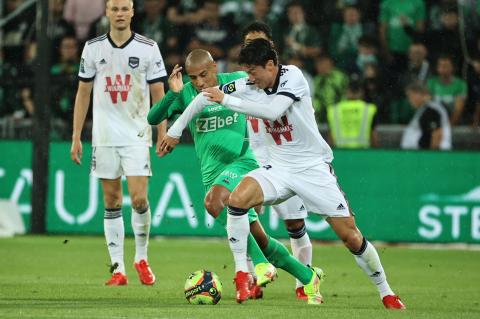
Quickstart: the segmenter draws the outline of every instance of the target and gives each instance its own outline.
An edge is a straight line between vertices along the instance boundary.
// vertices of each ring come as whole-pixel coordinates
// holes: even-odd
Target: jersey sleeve
[[[221,84],[219,88],[223,93],[237,97],[242,97],[242,92],[243,94],[246,90],[248,85],[248,78],[243,77],[232,81],[228,82],[224,84]]]
[[[181,103],[180,94],[169,90],[165,96],[159,101],[153,105],[148,114],[147,119],[150,125],[157,125],[167,118],[170,118],[177,109],[179,109],[179,103]]]
[[[96,74],[96,70],[95,61],[92,53],[93,50],[91,46],[87,43],[84,48],[82,54],[80,62],[79,71],[78,76],[80,81],[86,82],[90,82],[94,79]]]
[[[150,58],[149,65],[147,70],[146,79],[149,84],[155,83],[163,80],[163,78],[167,76],[166,70],[163,59],[160,52],[158,45],[156,43],[153,47],[152,55]]]
[[[277,92],[276,95],[283,95],[289,97],[295,101],[299,101],[303,96],[307,95],[308,85],[302,73],[297,67],[291,67],[287,69],[281,69],[280,72],[285,72],[283,76],[281,74],[279,81]]]

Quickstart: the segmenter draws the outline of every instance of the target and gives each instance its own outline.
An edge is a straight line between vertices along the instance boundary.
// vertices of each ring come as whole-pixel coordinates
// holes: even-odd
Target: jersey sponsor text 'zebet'
[[[295,101],[289,108],[274,121],[260,120],[264,124],[265,141],[268,148],[269,162],[273,165],[287,168],[291,170],[300,170],[311,167],[324,162],[331,162],[333,158],[332,151],[320,134],[315,119],[308,84],[300,70],[292,65],[279,65],[279,71],[273,88],[261,90],[245,78],[240,79],[230,84],[231,90],[227,89],[229,84],[223,87],[224,92],[243,99],[263,104],[269,104],[276,95],[283,95],[291,98]]]
[[[151,145],[151,128],[147,121],[147,117],[150,107],[150,95],[149,84],[157,82],[167,75],[162,57],[157,44],[152,40],[132,32],[132,37],[120,47],[116,46],[108,34],[95,38],[87,42],[83,51],[80,65],[79,78],[83,82],[94,81],[93,92],[93,123],[92,146],[106,146]]]

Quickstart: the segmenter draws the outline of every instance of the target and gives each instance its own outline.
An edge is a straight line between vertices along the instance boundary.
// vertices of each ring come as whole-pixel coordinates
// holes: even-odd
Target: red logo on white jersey
[[[259,131],[259,122],[258,118],[253,117],[251,116],[247,116],[247,120],[250,121],[251,126],[254,133],[258,133]]]
[[[118,95],[120,92],[121,99],[124,103],[127,101],[128,95],[132,87],[130,84],[131,75],[126,73],[124,81],[118,73],[115,77],[115,83],[112,83],[112,77],[106,77],[106,85],[105,92],[110,92],[111,99],[113,104],[117,104],[118,99]]]
[[[293,125],[288,123],[288,119],[286,115],[285,115],[281,117],[282,124],[277,120],[276,119],[273,123],[273,128],[270,124],[270,121],[264,120],[264,121],[266,128],[266,132],[272,135],[272,137],[277,145],[281,145],[282,143],[280,136],[283,136],[288,142],[292,141],[292,138],[291,131],[293,131]]]

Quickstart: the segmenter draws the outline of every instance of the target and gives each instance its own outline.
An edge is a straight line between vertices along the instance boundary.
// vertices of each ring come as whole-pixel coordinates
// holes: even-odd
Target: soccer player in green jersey
[[[207,191],[205,203],[208,212],[222,225],[227,225],[226,208],[229,195],[245,174],[258,167],[257,163],[249,147],[246,137],[246,120],[245,115],[230,111],[219,104],[212,103],[190,121],[188,125],[194,139],[196,152],[201,164],[203,182]],[[183,85],[181,74],[181,67],[176,66],[169,78],[170,90],[162,101],[154,105],[149,114],[148,119],[150,124],[158,123],[181,113],[202,89],[227,83],[232,80],[247,76],[242,72],[227,74],[217,74],[216,65],[209,53],[204,50],[194,50],[188,55],[185,65],[191,82]],[[320,304],[322,300],[318,287],[321,270],[313,270],[302,264],[290,254],[284,245],[265,234],[261,225],[257,219],[256,214],[252,208],[249,213],[250,230],[255,239],[250,234],[248,242],[248,252],[254,262],[259,286],[273,280],[277,270],[268,261],[290,273],[304,284],[309,304]],[[251,280],[247,264],[247,255],[235,258],[236,272],[237,302],[241,303],[250,296],[249,288]],[[229,239],[230,244],[238,240],[232,235]],[[259,243],[268,259],[265,258],[256,241]],[[227,218],[236,218],[229,214]]]

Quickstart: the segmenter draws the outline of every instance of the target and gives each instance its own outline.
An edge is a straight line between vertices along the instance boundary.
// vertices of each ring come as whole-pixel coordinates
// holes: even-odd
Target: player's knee
[[[215,218],[218,216],[224,207],[223,203],[220,201],[210,197],[206,197],[204,201],[204,205],[208,213]]]
[[[252,207],[248,205],[248,199],[242,192],[238,192],[234,190],[230,195],[229,200],[229,205],[235,207],[247,209]]]
[[[359,229],[351,229],[342,236],[342,240],[347,248],[351,251],[356,252],[354,251],[359,251],[362,245],[363,240],[363,236],[362,235],[358,230]]]
[[[147,210],[148,208],[148,202],[147,198],[142,196],[137,196],[139,197],[132,197],[132,207],[135,211],[139,212],[143,212]]]
[[[296,233],[304,229],[305,227],[305,223],[303,219],[293,219],[289,220],[285,220],[285,224],[288,232],[291,233]]]
[[[113,209],[120,208],[122,204],[122,197],[117,195],[118,194],[110,194],[104,196],[105,206],[106,208]]]

